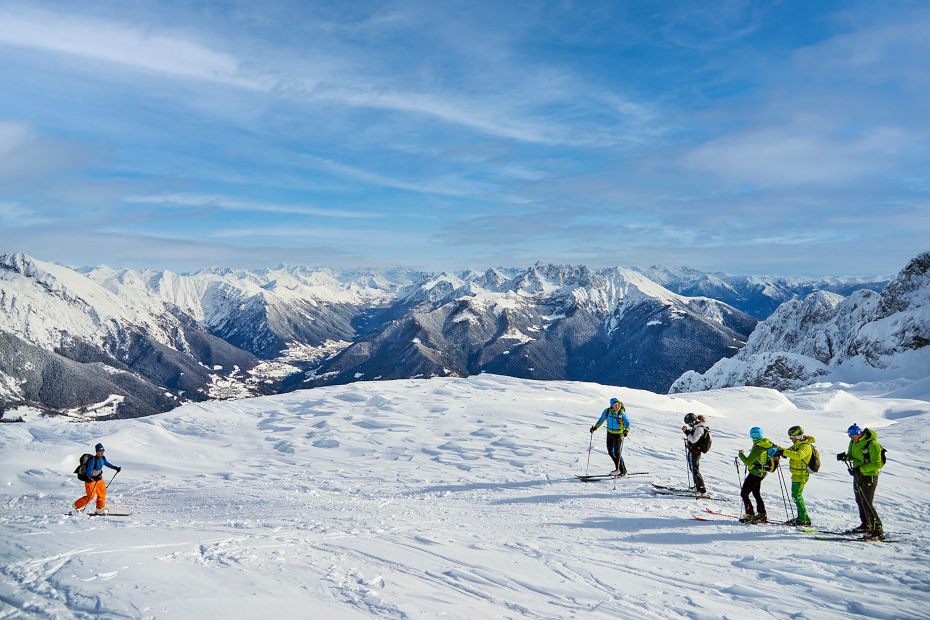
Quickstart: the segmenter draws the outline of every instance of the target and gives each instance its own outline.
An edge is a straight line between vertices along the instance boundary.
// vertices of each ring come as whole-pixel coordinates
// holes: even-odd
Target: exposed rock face
[[[860,290],[846,297],[826,292],[813,293],[803,300],[786,302],[756,328],[743,349],[733,358],[720,361],[705,373],[687,372],[675,382],[670,391],[681,392],[744,385],[791,389],[822,380],[831,380],[852,382],[901,378],[919,380],[930,374],[930,253],[924,253],[914,259],[878,293],[868,290]]]

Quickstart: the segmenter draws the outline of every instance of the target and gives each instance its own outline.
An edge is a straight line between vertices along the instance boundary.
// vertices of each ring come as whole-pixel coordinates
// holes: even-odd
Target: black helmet
[[[698,420],[697,416],[693,413],[689,413],[684,416],[684,421],[685,423],[690,425],[695,424]]]

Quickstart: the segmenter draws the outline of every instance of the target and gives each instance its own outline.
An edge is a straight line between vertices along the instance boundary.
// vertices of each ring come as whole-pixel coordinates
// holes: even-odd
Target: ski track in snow
[[[274,610],[275,617],[448,617],[607,618],[833,617],[924,618],[930,597],[929,538],[922,528],[930,497],[930,460],[925,449],[930,402],[879,398],[821,386],[786,394],[751,387],[669,396],[593,384],[531,381],[483,375],[471,378],[360,383],[248,400],[197,404],[143,419],[75,424],[52,420],[3,425],[0,440],[0,619],[21,617],[134,618],[248,617]],[[787,445],[786,428],[800,422],[817,440],[824,464],[804,491],[815,526],[838,530],[858,523],[849,475],[832,456],[846,448],[845,428],[853,421],[876,429],[890,459],[881,477],[875,503],[895,544],[820,541],[786,526],[746,526],[726,517],[691,518],[706,505],[730,514],[740,511],[734,453],[749,449],[748,428],[759,424],[779,445]],[[615,394],[625,402],[633,429],[623,451],[629,469],[651,475],[581,484],[573,477],[587,465],[590,425]],[[82,488],[71,472],[79,455],[101,440],[111,461],[124,468],[108,490],[108,508],[134,512],[132,517],[103,519],[64,515]],[[728,503],[652,495],[649,482],[686,486],[680,425],[686,411],[705,414],[714,436],[713,450],[701,460],[709,489]],[[781,518],[785,511],[776,476],[762,483],[770,517]],[[594,437],[590,473],[610,469],[602,430]]]

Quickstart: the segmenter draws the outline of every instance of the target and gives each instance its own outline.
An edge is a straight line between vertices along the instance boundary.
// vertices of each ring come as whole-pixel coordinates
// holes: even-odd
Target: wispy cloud
[[[241,70],[242,62],[233,55],[215,50],[184,37],[150,32],[145,29],[118,22],[84,18],[36,9],[18,10],[0,7],[0,44],[82,57],[176,77],[189,78],[227,84],[242,88],[267,90],[273,86],[270,82],[244,75]]]
[[[882,174],[894,167],[895,160],[909,147],[913,145],[915,136],[895,127],[880,128],[854,136],[831,135],[824,131],[828,121],[803,127],[793,126],[774,127],[728,136],[706,143],[683,155],[681,163],[684,168],[711,174],[732,183],[763,186],[784,185],[792,186],[813,183],[847,183]]]
[[[212,195],[180,194],[167,194],[146,196],[136,195],[126,197],[123,202],[170,207],[205,207],[224,210],[258,213],[267,213],[305,215],[338,218],[363,219],[380,218],[382,214],[371,211],[358,211],[310,207],[302,205],[292,205],[245,201],[235,198]]]

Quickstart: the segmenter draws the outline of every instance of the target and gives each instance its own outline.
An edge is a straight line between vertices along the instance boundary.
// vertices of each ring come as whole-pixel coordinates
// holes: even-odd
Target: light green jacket
[[[792,448],[783,448],[783,455],[790,459],[789,467],[792,475],[792,482],[806,482],[809,477],[809,472],[807,466],[812,454],[811,444],[815,443],[815,438],[811,436],[804,436],[794,444]]]

